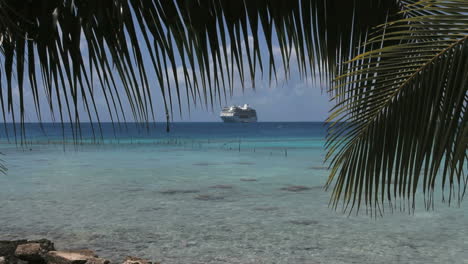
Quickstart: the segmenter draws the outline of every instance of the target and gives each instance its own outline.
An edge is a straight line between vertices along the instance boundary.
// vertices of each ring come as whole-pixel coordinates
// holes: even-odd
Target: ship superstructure
[[[248,123],[257,122],[257,117],[256,110],[252,108],[247,104],[242,105],[244,106],[234,106],[224,107],[221,112],[220,116],[221,118],[224,122],[237,123]]]

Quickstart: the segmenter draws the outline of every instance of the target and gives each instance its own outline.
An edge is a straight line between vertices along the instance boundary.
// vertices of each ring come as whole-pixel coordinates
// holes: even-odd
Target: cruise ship
[[[234,123],[248,123],[257,122],[257,117],[256,110],[255,110],[245,103],[243,106],[234,106],[224,107],[222,110],[220,114],[221,119],[225,122]]]

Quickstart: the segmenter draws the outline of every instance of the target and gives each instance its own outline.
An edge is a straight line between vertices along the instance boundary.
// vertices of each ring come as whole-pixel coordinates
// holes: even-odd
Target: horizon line
[[[158,121],[138,122],[134,121],[130,122],[104,121],[99,122],[95,121],[91,122],[89,121],[85,121],[87,122],[78,122],[81,124],[92,124],[90,123],[97,124],[102,124],[106,123],[113,124],[147,124],[145,123],[153,124],[182,123],[224,123],[226,122],[218,121],[168,121],[170,122],[162,121]],[[244,124],[267,123],[329,123],[325,121],[258,121],[254,123],[241,123]],[[19,124],[17,125],[26,124],[62,124],[62,122],[58,122],[46,121],[44,122],[14,122],[16,123],[10,122],[2,122],[0,123],[7,124]],[[63,122],[63,124],[67,124],[71,123],[75,124],[77,122],[73,122],[67,121],[68,122]],[[236,123],[232,123],[230,124],[234,124]]]

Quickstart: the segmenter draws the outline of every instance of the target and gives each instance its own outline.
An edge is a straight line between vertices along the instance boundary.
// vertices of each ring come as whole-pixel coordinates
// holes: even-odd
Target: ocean
[[[8,170],[5,175],[0,175],[0,240],[50,238],[59,249],[94,249],[99,256],[118,262],[128,255],[146,258],[166,264],[185,263],[406,263],[468,263],[468,205],[465,201],[461,206],[443,204],[439,194],[433,211],[427,211],[420,205],[413,214],[403,211],[386,211],[383,217],[373,218],[362,209],[358,215],[350,215],[328,208],[330,193],[322,189],[329,173],[324,163],[326,126],[322,123],[260,123],[251,124],[197,123],[172,123],[168,134],[164,123],[151,124],[149,130],[132,124],[115,128],[109,123],[102,123],[102,137],[96,126],[94,137],[89,124],[83,124],[79,144],[73,144],[73,133],[57,124],[26,124],[26,145],[15,144],[10,123],[9,142],[4,130],[0,129],[2,159]],[[306,186],[307,190],[297,192],[287,191],[288,186]]]

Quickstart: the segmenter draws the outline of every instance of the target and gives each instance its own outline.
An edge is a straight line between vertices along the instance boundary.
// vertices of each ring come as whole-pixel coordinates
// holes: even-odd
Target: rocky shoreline
[[[52,241],[45,239],[41,239],[39,240],[22,240],[0,241],[0,264],[111,264],[111,261],[99,257],[94,251],[89,249],[71,250],[56,250]],[[160,262],[153,262],[136,257],[127,256],[123,261],[122,264],[160,264]]]

